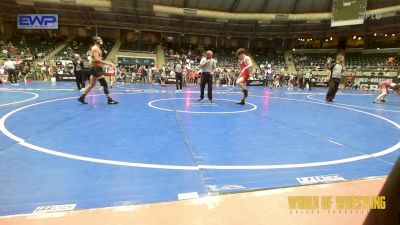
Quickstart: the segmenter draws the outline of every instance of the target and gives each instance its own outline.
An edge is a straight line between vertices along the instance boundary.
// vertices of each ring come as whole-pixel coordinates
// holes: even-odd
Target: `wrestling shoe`
[[[117,104],[120,103],[116,101],[111,98],[108,98],[108,102],[106,103],[111,104]]]
[[[88,104],[85,100],[83,95],[81,96],[77,99],[77,100],[83,104]]]
[[[236,103],[236,104],[241,105],[245,105],[245,101],[244,100],[240,100],[242,101]]]

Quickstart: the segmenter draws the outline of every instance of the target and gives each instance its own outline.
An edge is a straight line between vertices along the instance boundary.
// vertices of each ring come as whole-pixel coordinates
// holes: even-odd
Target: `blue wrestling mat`
[[[377,105],[372,103],[378,93],[347,90],[340,90],[333,104],[324,103],[326,89],[315,89],[311,91],[287,90],[273,90],[267,87],[249,87],[248,105],[243,106],[234,104],[242,97],[238,87],[214,87],[214,103],[198,102],[199,90],[197,86],[186,87],[182,93],[174,93],[174,86],[167,87],[136,85],[129,84],[112,89],[113,97],[119,101],[119,105],[107,105],[105,97],[98,88],[87,97],[88,105],[83,105],[75,100],[80,94],[73,83],[60,83],[54,84],[39,82],[17,86],[0,86],[0,215],[29,213],[39,206],[66,204],[76,204],[76,209],[82,209],[159,202],[178,200],[185,194],[193,196],[310,184],[314,182],[347,180],[388,175],[400,153],[400,97],[390,94],[387,103]]]

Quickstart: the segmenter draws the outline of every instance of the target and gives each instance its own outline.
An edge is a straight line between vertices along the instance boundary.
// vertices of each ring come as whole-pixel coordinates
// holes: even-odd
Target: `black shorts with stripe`
[[[91,75],[92,75],[98,78],[104,75],[105,75],[104,71],[102,67],[96,67],[92,66],[91,69]]]

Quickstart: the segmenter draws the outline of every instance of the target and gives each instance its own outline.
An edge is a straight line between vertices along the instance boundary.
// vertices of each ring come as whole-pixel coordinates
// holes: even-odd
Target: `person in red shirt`
[[[381,94],[377,96],[377,97],[374,101],[374,103],[378,103],[386,102],[386,100],[384,99],[389,93],[389,88],[390,88],[396,91],[399,96],[400,94],[400,85],[393,83],[389,81],[383,81],[378,84],[379,89],[381,89]]]
[[[248,96],[248,91],[246,88],[247,80],[249,79],[250,75],[250,69],[253,65],[252,61],[250,57],[244,54],[245,53],[245,49],[241,48],[239,48],[236,53],[239,59],[240,63],[240,74],[238,80],[237,78],[236,84],[240,87],[243,94],[242,100],[236,104],[245,105],[245,101]]]

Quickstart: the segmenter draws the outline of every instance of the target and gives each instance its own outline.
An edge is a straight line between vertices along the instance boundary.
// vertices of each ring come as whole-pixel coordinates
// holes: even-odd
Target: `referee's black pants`
[[[201,77],[201,81],[200,86],[201,92],[200,99],[204,99],[204,92],[205,86],[207,83],[208,87],[208,99],[211,100],[212,100],[212,77],[211,73],[207,72],[202,72]]]
[[[176,89],[178,90],[182,90],[183,80],[182,73],[176,72]]]
[[[331,78],[328,85],[329,87],[329,89],[326,96],[326,100],[329,101],[333,101],[338,90],[339,85],[340,81],[340,78]]]
[[[82,90],[80,89],[85,87],[85,82],[83,78],[83,72],[81,71],[75,71],[76,82],[78,90]]]
[[[16,83],[18,83],[17,78],[17,74],[15,69],[7,69],[8,74],[8,78],[11,84]]]

